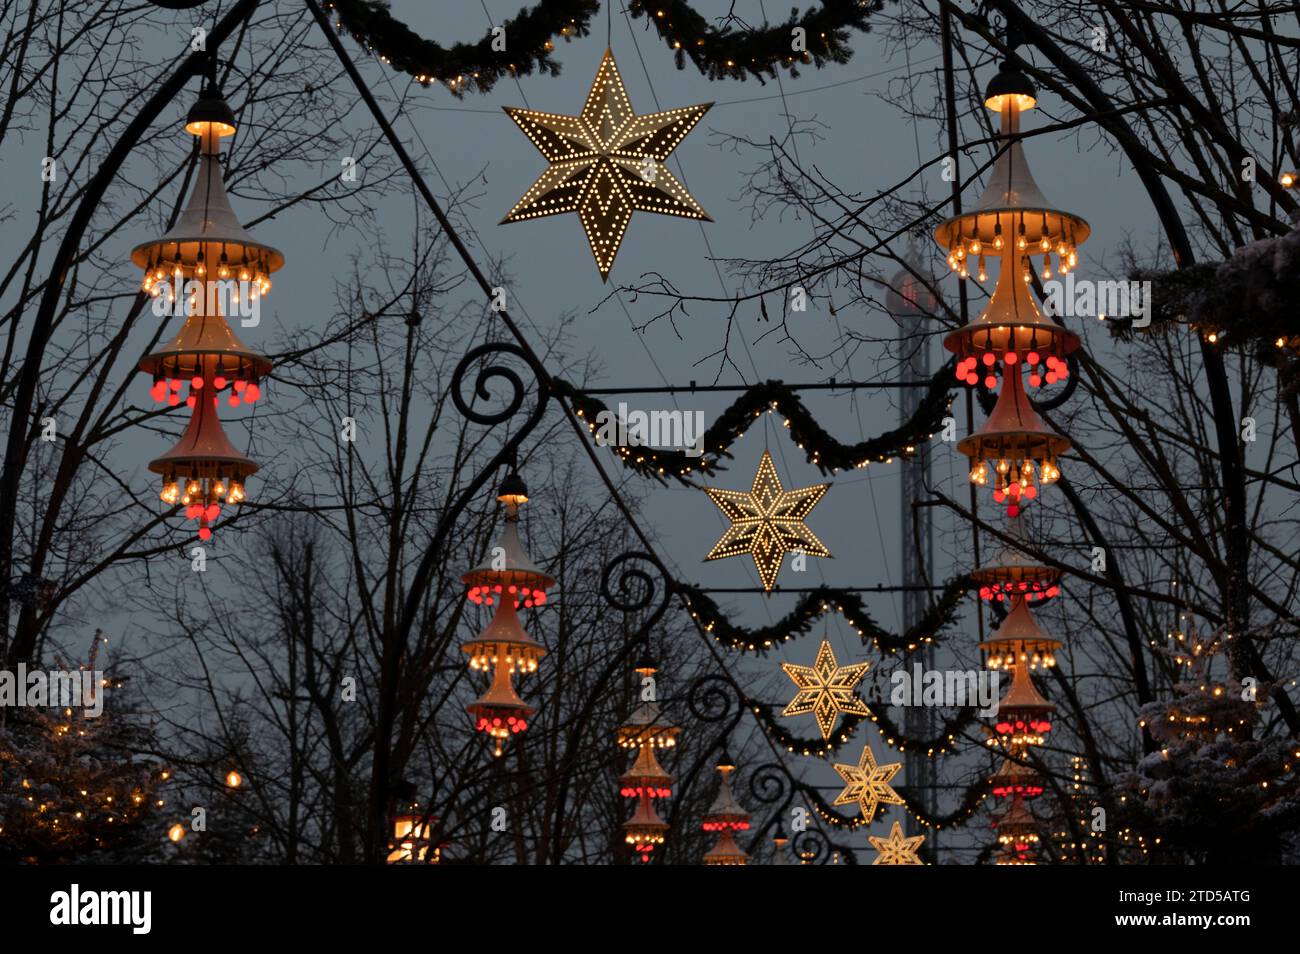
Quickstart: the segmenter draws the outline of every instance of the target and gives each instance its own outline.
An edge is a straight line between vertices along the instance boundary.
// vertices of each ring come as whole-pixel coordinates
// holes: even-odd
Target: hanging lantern
[[[1043,780],[1034,768],[1020,760],[1009,756],[1003,760],[1002,765],[990,779],[991,791],[995,797],[1022,797],[1027,799],[1036,797],[1044,791]],[[1023,760],[1023,750],[1012,754]]]
[[[540,571],[529,558],[518,538],[519,507],[528,499],[525,485],[517,474],[511,474],[502,484],[497,498],[506,508],[502,541],[488,562],[467,572],[461,579],[467,585],[469,598],[486,606],[496,606],[493,618],[479,635],[461,647],[469,656],[470,669],[493,672],[492,682],[485,694],[466,706],[467,711],[475,720],[475,728],[494,740],[494,753],[500,756],[506,739],[527,729],[528,721],[536,710],[524,702],[515,691],[513,680],[515,673],[533,673],[547,651],[523,631],[517,612],[518,606],[533,607],[545,601],[545,590],[555,583],[554,578]]]
[[[1059,596],[1059,581],[1062,574],[1060,569],[1042,564],[1026,555],[1019,547],[1004,543],[1000,550],[986,563],[970,572],[971,580],[977,584],[979,595],[982,599],[1002,602],[1009,598],[1020,597],[1029,602]],[[1008,519],[1007,527],[1008,535],[1019,541],[1024,539],[1022,516],[1018,513]]]
[[[770,864],[776,866],[785,866],[793,864],[788,856],[787,851],[788,838],[782,828],[778,826],[772,838],[773,844],[773,852]]]
[[[440,863],[440,847],[431,844],[430,831],[437,819],[412,812],[395,815],[393,837],[389,844],[389,853],[386,859],[388,864]]]
[[[999,844],[1008,847],[1019,855],[1031,852],[1039,843],[1038,824],[1021,797],[1013,797],[1011,804],[1005,812],[994,824],[997,831]]]
[[[724,752],[716,768],[721,777],[718,795],[703,819],[702,827],[704,831],[718,832],[718,841],[704,856],[703,863],[709,866],[728,866],[747,865],[749,855],[734,841],[735,832],[749,830],[751,815],[736,802],[729,781],[731,773],[735,771],[735,765]]]
[[[217,87],[210,82],[187,118],[185,130],[202,142],[198,175],[188,201],[174,227],[160,237],[135,247],[131,255],[133,263],[145,270],[142,289],[153,295],[162,294],[164,284],[172,296],[186,295],[186,282],[197,281],[205,287],[214,280],[233,281],[254,300],[266,294],[271,285],[268,275],[284,265],[283,253],[252,238],[235,216],[225,189],[220,162],[220,140],[235,133],[234,116]]]
[[[983,314],[946,337],[944,346],[958,355],[957,378],[971,385],[996,386],[998,366],[1007,371],[1029,368],[1033,387],[1068,375],[1064,358],[1079,346],[1078,336],[1044,318],[1028,291],[1027,281],[1034,268],[1032,256],[1044,256],[1043,279],[1052,277],[1051,254],[1057,254],[1057,272],[1065,274],[1078,265],[1077,247],[1090,235],[1090,227],[1082,218],[1053,208],[1038,186],[1026,161],[1020,135],[1020,115],[1036,105],[1036,92],[1030,79],[1006,61],[987,88],[984,105],[1000,115],[1001,149],[980,199],[971,210],[942,222],[935,231],[936,242],[948,251],[949,266],[964,278],[970,272],[968,261],[978,261],[978,274],[984,275],[986,255],[1001,261],[996,288]]]
[[[141,359],[138,369],[154,378],[150,393],[155,402],[177,405],[183,400],[192,408],[198,397],[229,389],[226,400],[231,407],[255,403],[261,396],[260,380],[270,372],[272,365],[270,360],[248,348],[235,334],[222,314],[190,314],[180,331],[167,345]]]
[[[1012,598],[1011,610],[997,628],[979,647],[986,653],[986,665],[989,669],[1009,671],[1014,667],[1028,666],[1029,671],[1054,666],[1056,662],[1055,654],[1062,644],[1049,636],[1040,628],[1029,609],[1025,595],[1017,595]]]
[[[234,115],[211,81],[188,115],[185,129],[202,143],[197,180],[176,225],[162,236],[134,248],[131,260],[144,269],[143,290],[156,297],[167,294],[174,310],[188,317],[172,342],[142,359],[138,367],[153,378],[152,397],[175,407],[183,400],[192,410],[190,421],[176,446],[148,466],[163,477],[162,502],[185,507],[186,518],[198,521],[198,538],[207,541],[223,505],[235,505],[245,500],[245,481],[259,466],[234,448],[225,434],[216,412],[218,393],[228,387],[227,404],[255,403],[260,397],[260,380],[271,371],[271,361],[247,348],[231,331],[222,309],[244,296],[254,301],[270,289],[268,274],[284,265],[282,253],[253,239],[235,217],[225,190],[220,163],[219,140],[235,133]]]
[[[638,754],[630,770],[619,779],[620,796],[637,799],[637,807],[633,815],[623,826],[625,840],[641,858],[642,862],[648,862],[655,847],[663,843],[669,826],[659,816],[654,807],[653,800],[670,798],[674,778],[662,768],[655,755],[655,749],[674,747],[680,729],[662,716],[656,702],[651,699],[642,701],[626,723],[616,730],[619,747],[638,750]],[[636,673],[651,679],[658,670],[653,661],[646,657],[637,664]]]
[[[983,486],[993,482],[993,500],[1007,505],[1009,517],[1017,515],[1024,501],[1035,499],[1039,484],[1050,484],[1059,479],[1058,457],[1072,446],[1068,438],[1054,431],[1042,422],[1030,403],[1019,374],[1005,375],[993,412],[977,431],[957,444],[957,449],[970,459],[970,482]]]
[[[994,725],[994,734],[988,742],[1008,748],[1042,744],[1045,736],[1051,729],[1051,720],[1056,708],[1040,695],[1029,676],[1029,668],[1023,664],[1016,664],[1012,670],[1012,684],[1000,702]]]
[[[169,452],[149,463],[149,469],[163,477],[163,487],[160,496],[164,504],[184,506],[186,519],[198,521],[198,538],[205,541],[212,537],[211,525],[218,519],[223,504],[235,505],[246,499],[245,481],[260,468],[257,464],[234,447],[226,436],[217,415],[215,397],[194,402],[189,424],[176,445]]]

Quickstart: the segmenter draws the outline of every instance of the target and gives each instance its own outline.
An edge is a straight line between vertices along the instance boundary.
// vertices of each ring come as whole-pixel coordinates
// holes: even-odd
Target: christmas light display
[[[878,765],[870,745],[864,745],[858,765],[837,764],[833,766],[845,783],[845,788],[835,799],[833,805],[843,805],[857,803],[864,823],[871,823],[880,805],[903,805],[903,800],[889,783],[902,767],[901,763]]]
[[[718,833],[718,838],[714,846],[704,855],[703,863],[708,866],[735,866],[748,864],[749,856],[735,841],[735,832],[749,830],[751,815],[736,802],[731,789],[730,776],[737,767],[724,751],[715,767],[720,774],[719,792],[703,819],[702,826],[704,831]]]
[[[505,739],[525,731],[535,709],[524,702],[514,689],[514,674],[534,672],[547,650],[524,632],[516,611],[519,605],[534,606],[545,602],[545,591],[555,583],[554,578],[537,568],[524,550],[518,534],[520,507],[529,500],[525,483],[514,472],[502,482],[497,498],[506,508],[502,539],[485,563],[465,573],[460,579],[468,588],[467,596],[471,601],[496,608],[490,622],[478,636],[462,645],[473,671],[492,671],[492,683],[484,694],[465,707],[475,721],[475,727],[494,741],[494,754],[501,756]]]
[[[887,838],[868,836],[868,840],[877,851],[879,855],[873,860],[872,865],[919,865],[923,864],[916,852],[925,840],[925,835],[905,836],[900,823],[895,821]]]
[[[253,239],[237,220],[228,200],[221,172],[219,141],[235,132],[234,114],[211,82],[186,118],[185,131],[201,140],[197,181],[175,226],[160,237],[135,247],[131,260],[145,270],[141,289],[166,305],[162,310],[187,316],[176,338],[141,360],[138,368],[153,378],[150,393],[154,400],[174,407],[183,401],[192,410],[189,424],[176,445],[148,467],[163,478],[160,500],[169,506],[184,506],[186,518],[197,521],[199,539],[207,541],[223,508],[246,500],[245,482],[259,466],[231,445],[216,414],[223,395],[229,407],[255,403],[261,396],[260,381],[271,371],[271,361],[241,343],[225,319],[227,309],[255,307],[272,286],[268,275],[284,265],[283,253]]]
[[[647,656],[638,663],[635,671],[642,677],[642,688],[650,693],[632,713],[627,722],[617,729],[618,746],[627,749],[635,749],[638,753],[633,765],[619,780],[620,796],[636,799],[637,806],[633,815],[623,826],[626,841],[643,862],[648,862],[655,848],[663,843],[669,826],[660,817],[654,808],[654,800],[670,798],[674,778],[661,767],[655,754],[656,749],[675,747],[679,728],[663,717],[653,696],[657,666]]]
[[[732,523],[705,558],[709,561],[748,554],[752,556],[764,590],[772,591],[785,556],[790,553],[801,553],[807,556],[831,557],[830,552],[807,526],[804,521],[829,488],[829,483],[793,490],[784,490],[769,452],[765,450],[749,492],[705,488],[709,497]]]
[[[867,662],[839,667],[829,640],[821,642],[813,668],[784,662],[781,668],[794,683],[798,692],[782,713],[786,717],[814,713],[823,739],[829,739],[838,715],[844,713],[869,717],[872,713],[854,691],[870,666]]]
[[[503,219],[501,224],[577,211],[603,281],[607,279],[634,211],[713,221],[663,163],[712,104],[706,104],[641,115],[633,111],[611,50],[607,48],[580,116],[573,116],[506,107],[505,110],[551,164]]]

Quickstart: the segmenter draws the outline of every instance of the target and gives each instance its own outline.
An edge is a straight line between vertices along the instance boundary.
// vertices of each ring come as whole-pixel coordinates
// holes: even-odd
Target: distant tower
[[[928,444],[918,444],[915,453],[901,461],[901,551],[903,594],[903,626],[912,627],[923,617],[928,606],[928,592],[918,588],[933,580],[932,533],[931,508],[914,508],[912,503],[925,497],[930,471]],[[905,257],[912,270],[903,267],[893,276],[886,294],[886,308],[897,323],[902,381],[927,381],[932,374],[928,333],[939,304],[925,281],[932,287],[937,284],[915,250],[911,248]],[[918,795],[928,815],[936,812],[937,804],[935,763],[922,751],[905,752],[905,778]],[[932,736],[937,728],[936,714],[926,707],[912,706],[905,709],[904,729],[912,738]],[[900,423],[908,420],[922,403],[923,389],[906,387],[900,391]],[[928,646],[919,651],[919,660],[928,670],[934,666],[934,647]],[[917,822],[909,815],[905,821],[908,835],[922,833]],[[926,845],[927,853],[935,851],[937,832],[927,832],[931,836]]]

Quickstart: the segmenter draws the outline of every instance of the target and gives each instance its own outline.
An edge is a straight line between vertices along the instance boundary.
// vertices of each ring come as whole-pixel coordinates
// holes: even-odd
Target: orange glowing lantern
[[[620,795],[637,799],[637,807],[633,815],[623,826],[625,840],[641,858],[642,862],[648,862],[655,847],[663,843],[669,826],[659,816],[654,807],[653,800],[670,798],[674,778],[661,767],[655,754],[656,749],[674,747],[680,729],[662,716],[656,702],[651,699],[642,702],[625,723],[617,729],[618,745],[623,748],[639,750],[631,769],[619,779]],[[657,671],[656,665],[647,656],[639,662],[635,671],[646,679],[651,679]]]
[[[461,647],[469,656],[470,669],[493,672],[492,683],[484,695],[468,705],[467,710],[475,720],[475,727],[493,739],[495,755],[501,755],[505,740],[526,730],[535,709],[524,702],[515,691],[513,680],[515,673],[533,673],[547,650],[525,633],[518,617],[518,607],[532,608],[546,602],[545,590],[554,584],[554,578],[537,568],[524,550],[518,536],[519,508],[528,499],[525,485],[517,474],[511,474],[503,483],[497,497],[507,508],[502,539],[487,562],[467,572],[461,578],[468,588],[468,598],[483,605],[496,607],[492,620],[479,635]]]
[[[733,761],[724,753],[716,767],[721,777],[718,795],[703,819],[702,830],[719,833],[717,842],[704,856],[703,863],[707,866],[746,866],[750,856],[735,842],[734,833],[749,829],[751,815],[738,804],[731,790],[730,777],[736,767]]]

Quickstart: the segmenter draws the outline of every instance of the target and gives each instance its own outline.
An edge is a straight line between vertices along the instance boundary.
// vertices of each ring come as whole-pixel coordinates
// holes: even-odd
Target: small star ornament
[[[878,852],[878,856],[873,860],[872,865],[923,865],[916,852],[925,839],[924,835],[908,837],[904,835],[900,823],[895,820],[888,838],[869,836],[869,841]]]
[[[822,641],[813,667],[807,667],[784,662],[781,667],[799,690],[783,712],[785,717],[814,713],[823,739],[829,738],[838,714],[843,713],[870,716],[870,710],[854,691],[869,667],[869,662],[839,667],[829,640]]]
[[[708,221],[713,221],[663,163],[709,108],[712,103],[637,115],[632,108],[612,53],[607,48],[580,116],[571,116],[509,107],[505,110],[549,162],[549,166],[500,224],[577,211],[603,280],[607,280],[634,210]]]
[[[880,805],[903,805],[903,800],[888,783],[901,770],[901,763],[877,765],[874,755],[869,745],[865,744],[858,765],[836,764],[833,767],[846,783],[846,787],[834,801],[834,805],[844,805],[857,802],[864,822],[871,823]]]
[[[830,552],[805,524],[806,517],[829,489],[830,484],[821,484],[795,490],[784,490],[769,452],[765,450],[750,492],[706,488],[709,497],[732,523],[705,559],[712,560],[748,554],[753,557],[764,591],[771,592],[784,558],[789,553],[801,553],[808,556],[831,557]]]

